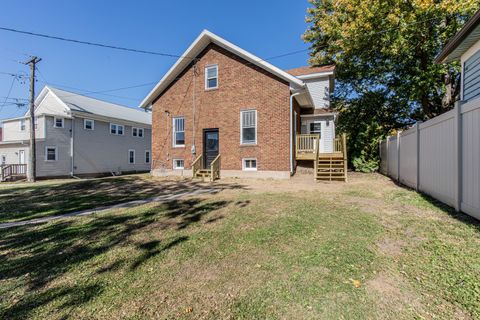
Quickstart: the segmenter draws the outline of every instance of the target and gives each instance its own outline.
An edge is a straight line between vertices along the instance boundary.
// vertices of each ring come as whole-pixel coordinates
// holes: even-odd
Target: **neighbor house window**
[[[87,130],[94,130],[94,120],[86,119],[84,119],[84,129]]]
[[[133,127],[132,130],[132,136],[137,137],[143,137],[144,135],[144,129],[142,128],[137,128]]]
[[[173,169],[184,169],[184,160],[182,159],[173,159]]]
[[[177,118],[173,118],[173,146],[176,147],[181,147],[185,146],[185,129],[184,125],[185,121],[184,122],[184,117],[175,117]]]
[[[257,160],[254,158],[246,158],[242,160],[243,162],[243,166],[242,164],[243,170],[248,171],[256,171],[257,169]]]
[[[131,164],[135,164],[135,150],[129,150],[128,153],[128,163]]]
[[[20,129],[21,131],[25,131],[26,129],[26,121],[25,119],[21,119],[20,122]]]
[[[145,153],[145,163],[148,164],[150,163],[151,159],[151,155],[149,150],[146,150]]]
[[[1,165],[5,165],[6,163],[6,155],[2,155],[1,158]]]
[[[124,133],[124,126],[122,125],[114,124],[110,124],[110,130],[111,134],[119,135],[123,135]]]
[[[51,146],[47,146],[45,149],[45,160],[48,161],[56,161],[57,159],[57,147]]]
[[[54,127],[57,128],[64,128],[64,118],[60,118],[54,117]]]
[[[257,140],[257,114],[256,110],[249,110],[245,111],[241,111],[241,115],[240,119],[241,125],[241,144],[256,144]]]
[[[205,69],[205,89],[213,89],[218,88],[218,67],[217,65],[213,65],[211,66],[207,66]]]

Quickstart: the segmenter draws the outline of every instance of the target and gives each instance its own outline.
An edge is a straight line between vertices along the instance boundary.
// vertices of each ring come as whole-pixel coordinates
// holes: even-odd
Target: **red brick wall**
[[[185,168],[190,170],[192,161],[191,149],[193,138],[193,89],[195,81],[196,119],[195,141],[197,155],[201,155],[203,146],[203,129],[218,128],[220,138],[221,168],[225,170],[242,170],[242,158],[252,157],[257,158],[257,170],[289,171],[289,106],[290,92],[288,83],[253,65],[220,47],[211,44],[198,56],[196,77],[193,82],[193,65],[189,66],[164,92],[153,104],[152,152],[153,158],[153,169],[172,169],[172,159],[181,158],[185,160]],[[240,146],[240,110],[257,109],[257,146]],[[185,116],[185,148],[172,148],[172,117]],[[218,64],[218,89],[205,91],[205,65]]]

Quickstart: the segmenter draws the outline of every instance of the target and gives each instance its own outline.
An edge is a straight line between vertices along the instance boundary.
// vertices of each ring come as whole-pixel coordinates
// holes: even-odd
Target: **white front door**
[[[19,164],[25,164],[25,150],[19,150]]]

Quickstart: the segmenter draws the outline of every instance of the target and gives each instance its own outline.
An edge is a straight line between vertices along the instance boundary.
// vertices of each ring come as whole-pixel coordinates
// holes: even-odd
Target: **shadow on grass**
[[[150,198],[165,195],[196,190],[202,188],[208,188],[217,190],[230,189],[243,189],[241,185],[218,182],[206,185],[197,181],[187,180],[158,180],[150,178],[144,178],[137,176],[125,176],[124,177],[97,179],[49,185],[26,186],[0,189],[0,223],[7,222],[28,220],[45,216],[51,216],[89,209],[101,206],[106,206],[130,201]]]
[[[67,312],[66,308],[77,307],[89,301],[109,288],[101,283],[102,274],[123,268],[133,272],[142,272],[140,267],[154,257],[188,241],[188,236],[181,235],[163,240],[155,239],[135,244],[139,255],[116,261],[94,272],[94,266],[89,267],[75,268],[115,248],[131,244],[130,235],[147,233],[153,229],[178,231],[189,227],[193,224],[210,223],[209,214],[230,204],[226,201],[208,201],[196,199],[177,200],[152,207],[140,212],[127,211],[119,215],[112,214],[95,217],[84,222],[72,220],[39,226],[26,226],[0,231],[0,282],[15,288],[21,287],[25,292],[20,300],[0,311],[0,319],[26,319],[37,309],[49,303],[61,304],[59,312]],[[81,276],[89,278],[94,274],[95,285],[82,287],[78,285],[59,285],[51,282],[72,271],[85,273]],[[10,289],[4,286],[0,293],[5,297]],[[221,215],[215,219],[221,219]]]
[[[423,200],[431,205],[437,209],[447,214],[453,218],[476,229],[480,233],[480,221],[462,212],[458,212],[452,207],[440,201],[425,193],[416,190],[399,182],[392,179],[392,180],[397,186],[410,191],[417,193],[421,198]]]

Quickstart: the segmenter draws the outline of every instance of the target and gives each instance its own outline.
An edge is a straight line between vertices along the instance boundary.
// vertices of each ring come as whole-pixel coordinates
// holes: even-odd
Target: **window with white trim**
[[[240,112],[241,118],[240,116],[241,128],[241,144],[257,144],[257,110],[246,110]]]
[[[145,162],[146,164],[150,164],[151,160],[151,154],[150,150],[146,150],[145,153]]]
[[[180,169],[184,169],[184,160],[182,159],[173,159],[173,169],[180,170]]]
[[[45,161],[57,161],[58,156],[57,151],[57,147],[53,146],[46,146],[45,149]]]
[[[25,119],[21,119],[20,122],[20,131],[25,131],[26,129],[26,121]]]
[[[124,127],[123,125],[113,124],[111,122],[110,127],[110,133],[116,135],[123,135],[124,133]]]
[[[94,122],[95,124],[94,120],[88,119],[84,119],[84,129],[87,130],[94,130]]]
[[[144,130],[145,129],[141,128],[132,127],[132,136],[135,137],[143,137],[144,135]]]
[[[54,127],[57,128],[64,128],[64,118],[54,117]]]
[[[175,117],[171,120],[173,120],[173,146],[176,147],[184,147],[185,145],[185,121],[184,117]]]
[[[135,164],[135,150],[129,150],[128,153],[128,163],[131,164]]]
[[[246,158],[242,159],[242,163],[243,161],[242,167],[244,171],[256,171],[257,169],[257,159],[255,158]]]
[[[210,66],[205,67],[205,88],[206,90],[219,88],[218,87],[218,65],[214,65]]]

